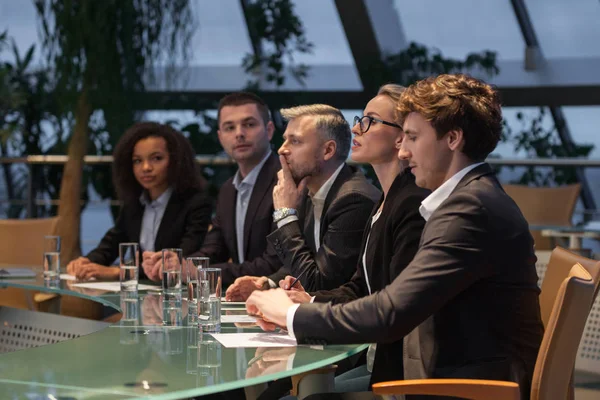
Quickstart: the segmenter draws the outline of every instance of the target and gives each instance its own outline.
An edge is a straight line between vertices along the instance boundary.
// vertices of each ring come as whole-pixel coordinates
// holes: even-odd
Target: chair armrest
[[[373,393],[380,395],[392,395],[409,394],[432,395],[451,396],[475,400],[519,400],[520,396],[519,387],[516,383],[512,382],[485,380],[463,379],[424,379],[420,380],[403,380],[378,383],[373,385]]]

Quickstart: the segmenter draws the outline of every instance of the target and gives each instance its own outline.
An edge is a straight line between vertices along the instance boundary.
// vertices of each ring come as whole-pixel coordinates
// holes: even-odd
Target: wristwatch
[[[273,211],[273,218],[274,222],[277,222],[289,216],[293,215],[297,215],[297,211],[296,209],[285,207],[283,207]]]

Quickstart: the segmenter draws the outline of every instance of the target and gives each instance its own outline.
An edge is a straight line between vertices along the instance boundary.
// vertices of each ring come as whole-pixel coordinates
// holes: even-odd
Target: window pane
[[[547,58],[564,57],[596,57],[600,56],[600,11],[600,0],[579,0],[575,1],[555,0],[525,0],[526,4],[543,53]]]
[[[407,40],[437,48],[447,57],[464,58],[468,53],[486,50],[498,51],[499,60],[523,60],[525,45],[515,16],[509,1],[501,0],[456,0],[450,1],[428,0],[394,0],[402,25],[405,30]]]

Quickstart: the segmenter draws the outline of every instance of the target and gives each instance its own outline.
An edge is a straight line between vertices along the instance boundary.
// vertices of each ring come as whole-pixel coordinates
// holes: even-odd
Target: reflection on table
[[[159,292],[99,293],[92,296],[89,292],[71,291],[68,282],[62,281],[46,286],[44,280],[1,281],[4,286],[24,287],[33,290],[77,295],[99,301],[122,313],[122,320],[98,331],[75,339],[0,355],[0,398],[70,398],[118,399],[155,395],[159,400],[162,393],[172,398],[187,398],[254,385],[293,375],[294,371],[320,368],[334,363],[364,349],[367,345],[326,346],[321,350],[303,347],[279,349],[239,348],[225,348],[209,334],[202,333],[195,322],[190,322],[186,295],[181,300],[179,309]],[[231,323],[222,323],[221,333],[261,332],[254,324],[235,325]],[[246,314],[243,305],[223,307],[223,314]]]

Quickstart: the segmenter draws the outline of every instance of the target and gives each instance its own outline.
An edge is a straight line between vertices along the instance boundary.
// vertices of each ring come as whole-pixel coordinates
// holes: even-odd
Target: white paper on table
[[[221,323],[251,323],[256,321],[256,317],[247,315],[222,315],[221,318]]]
[[[68,274],[60,274],[60,279],[63,280],[75,281],[77,280],[76,276]],[[96,281],[96,278],[93,277],[88,280],[90,281]]]
[[[297,347],[297,340],[287,334],[267,332],[258,332],[256,333],[213,333],[212,336],[224,346],[228,348],[243,348],[266,347]]]
[[[120,292],[121,287],[120,286],[120,282],[87,282],[83,283],[76,283],[71,286],[93,289]],[[157,287],[152,285],[138,284],[138,290],[145,290],[154,289]]]
[[[222,296],[221,301],[222,305],[240,306],[247,304],[244,302],[226,301],[224,296],[223,298]]]

